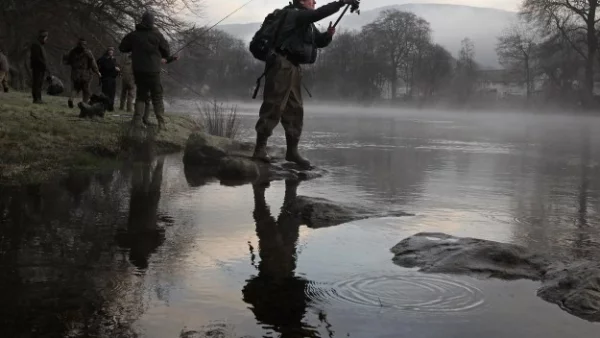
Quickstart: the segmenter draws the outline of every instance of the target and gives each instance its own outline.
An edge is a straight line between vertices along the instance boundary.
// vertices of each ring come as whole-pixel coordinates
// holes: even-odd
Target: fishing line
[[[205,30],[200,34],[180,48],[175,52],[172,54],[176,54],[182,50],[188,47],[189,45],[197,40],[212,29],[225,20],[245,7],[254,1],[255,0],[249,0],[241,6],[236,9],[230,13],[213,25],[207,29]]]

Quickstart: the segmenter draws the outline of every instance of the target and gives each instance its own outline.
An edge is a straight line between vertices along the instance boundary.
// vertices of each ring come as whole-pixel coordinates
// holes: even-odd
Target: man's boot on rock
[[[286,140],[287,144],[286,157],[285,156],[286,161],[293,162],[304,168],[310,168],[311,164],[308,160],[299,155],[298,148],[299,138],[293,137],[286,133]]]
[[[271,162],[271,159],[267,151],[267,143],[268,137],[262,134],[257,134],[257,138],[254,152],[253,157],[255,159],[260,160],[264,162],[269,163]]]

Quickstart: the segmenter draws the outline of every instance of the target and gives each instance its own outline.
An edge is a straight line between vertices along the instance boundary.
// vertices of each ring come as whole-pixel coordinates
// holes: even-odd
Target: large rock
[[[429,272],[457,273],[466,274],[477,274],[506,279],[513,279],[526,278],[536,280],[541,279],[547,266],[547,262],[543,256],[532,252],[526,248],[510,244],[471,238],[459,238],[441,233],[419,233],[400,242],[391,249],[395,256],[393,260],[396,264],[407,267],[420,267],[422,271]]]
[[[242,142],[198,132],[191,135],[187,142],[183,159],[185,167],[185,171],[188,182],[209,182],[209,177],[216,177],[225,185],[237,185],[267,181],[290,179],[304,180],[323,176],[326,171],[316,168],[303,168],[294,163],[284,161],[284,150],[280,148],[268,147],[269,152],[273,159],[273,163],[266,163],[252,159],[254,144],[246,142]]]
[[[356,205],[344,205],[320,198],[297,196],[293,204],[285,209],[295,217],[303,221],[309,228],[320,228],[333,226],[353,221],[371,218],[410,216],[407,213],[395,210],[380,210],[367,208]]]
[[[393,262],[404,267],[419,267],[420,271],[432,273],[448,273],[474,275],[512,280],[522,278],[542,281],[542,286],[538,292],[538,296],[547,301],[558,305],[573,315],[592,321],[600,321],[600,262],[562,262],[548,255],[535,252],[525,247],[516,245],[472,238],[461,238],[439,233],[419,233],[401,241],[390,250],[394,253]]]

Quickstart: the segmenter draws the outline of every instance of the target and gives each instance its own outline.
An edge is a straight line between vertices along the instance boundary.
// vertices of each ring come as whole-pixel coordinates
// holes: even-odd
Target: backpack
[[[255,58],[265,63],[275,48],[275,44],[279,38],[279,34],[287,15],[287,10],[278,9],[267,15],[258,31],[256,32],[251,41],[249,47],[250,51]]]

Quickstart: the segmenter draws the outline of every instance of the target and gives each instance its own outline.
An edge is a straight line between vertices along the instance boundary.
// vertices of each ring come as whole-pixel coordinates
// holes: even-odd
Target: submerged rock
[[[343,205],[324,199],[311,197],[297,196],[292,205],[286,208],[293,216],[303,221],[309,228],[320,228],[333,226],[353,221],[371,218],[408,216],[411,215],[401,211],[387,210],[379,210],[366,208],[361,206],[351,205]]]
[[[215,136],[204,133],[194,133],[188,138],[183,159],[187,178],[195,182],[208,181],[208,177],[217,177],[224,185],[240,185],[262,181],[267,181],[289,179],[305,180],[323,176],[326,171],[316,168],[303,168],[294,163],[284,161],[284,149],[269,147],[269,152],[273,160],[272,164],[252,159],[254,144],[247,142],[241,142],[222,137]],[[194,171],[198,171],[198,175],[193,175]]]
[[[471,238],[460,238],[441,233],[419,233],[401,241],[390,250],[394,253],[393,262],[404,267],[419,267],[420,271],[432,273],[447,273],[473,275],[513,280],[522,278],[542,281],[542,286],[538,291],[538,296],[547,301],[558,305],[573,315],[592,321],[600,321],[600,262],[561,262],[548,255],[535,252],[523,246]]]

